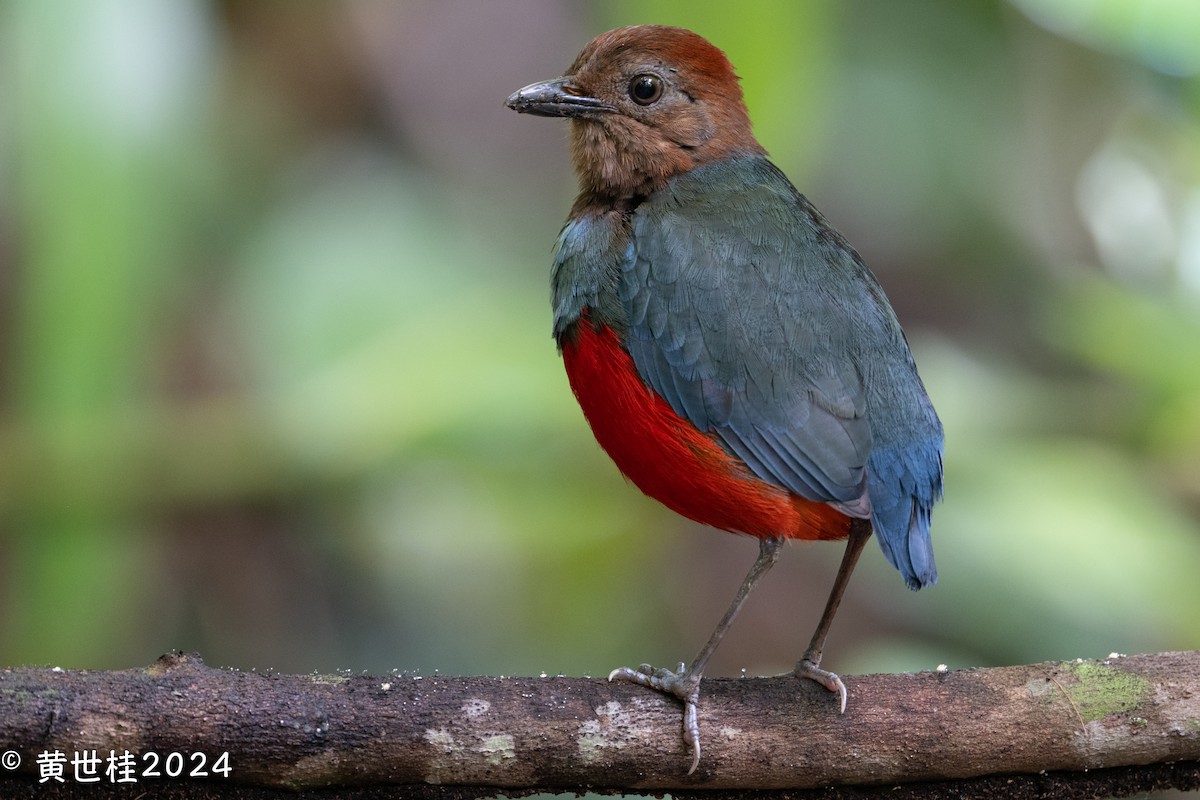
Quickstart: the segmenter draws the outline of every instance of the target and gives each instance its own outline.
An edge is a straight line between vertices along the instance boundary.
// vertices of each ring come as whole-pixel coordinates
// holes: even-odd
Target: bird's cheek
[[[707,115],[698,112],[678,116],[671,128],[671,138],[680,146],[691,148],[697,148],[709,141],[715,133],[715,127]]]

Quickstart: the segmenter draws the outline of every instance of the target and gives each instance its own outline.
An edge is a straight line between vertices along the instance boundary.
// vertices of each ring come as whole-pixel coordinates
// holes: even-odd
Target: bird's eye
[[[629,86],[629,94],[636,104],[645,106],[654,103],[661,97],[663,90],[662,79],[656,75],[650,74],[641,74],[633,78]]]

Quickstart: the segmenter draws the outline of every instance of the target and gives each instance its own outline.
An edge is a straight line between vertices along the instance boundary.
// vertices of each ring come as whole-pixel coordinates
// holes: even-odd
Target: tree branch
[[[1040,796],[1108,794],[1200,786],[1200,651],[986,669],[847,677],[851,703],[839,717],[829,694],[810,682],[787,677],[704,680],[700,709],[704,753],[697,773],[688,777],[677,702],[636,686],[593,679],[319,675],[303,676],[248,673],[206,667],[198,656],[168,655],[146,669],[111,672],[17,669],[0,672],[0,751],[14,751],[22,762],[0,785],[4,797],[102,797],[112,789],[108,758],[130,752],[138,789],[175,796],[274,797],[274,791],[364,787],[351,796],[374,797],[372,787],[407,785],[409,796],[465,797],[552,791],[616,791],[718,797],[721,791],[761,790],[798,798],[799,790],[836,786],[821,797],[926,794],[937,784],[960,796]],[[39,754],[63,753],[63,781],[40,782]],[[77,783],[73,759],[83,759],[84,777],[99,774],[96,784]],[[210,779],[187,781],[200,758]],[[143,775],[154,752],[161,779]],[[218,774],[220,754],[227,753],[228,777]],[[85,763],[93,749],[99,762]]]

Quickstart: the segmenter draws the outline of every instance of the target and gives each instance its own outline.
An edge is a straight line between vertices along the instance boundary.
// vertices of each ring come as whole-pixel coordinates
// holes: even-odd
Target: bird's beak
[[[583,117],[601,113],[616,112],[615,108],[602,100],[589,96],[572,82],[569,76],[532,84],[517,91],[506,100],[506,105],[517,112],[552,117]]]

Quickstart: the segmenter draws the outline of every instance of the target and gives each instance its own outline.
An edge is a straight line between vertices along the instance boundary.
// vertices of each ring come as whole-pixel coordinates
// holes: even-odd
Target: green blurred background
[[[592,35],[624,23],[657,22],[691,26],[727,51],[740,72],[760,139],[788,174],[862,252],[895,303],[947,432],[946,497],[933,524],[942,583],[914,595],[871,544],[828,643],[826,665],[843,673],[985,665],[1200,647],[1200,5],[1191,0],[837,0],[740,4],[670,1],[201,2],[197,0],[9,0],[0,11],[0,664],[110,669],[146,664],[168,649],[199,650],[209,663],[249,669],[601,675],[616,665],[687,660],[701,646],[757,551],[754,542],[688,524],[628,487],[594,442],[570,394],[550,337],[547,280],[551,246],[574,193],[563,122],[517,116],[502,101],[521,85],[560,74]],[[790,546],[716,656],[710,675],[786,672],[808,640],[841,553],[840,545]]]

